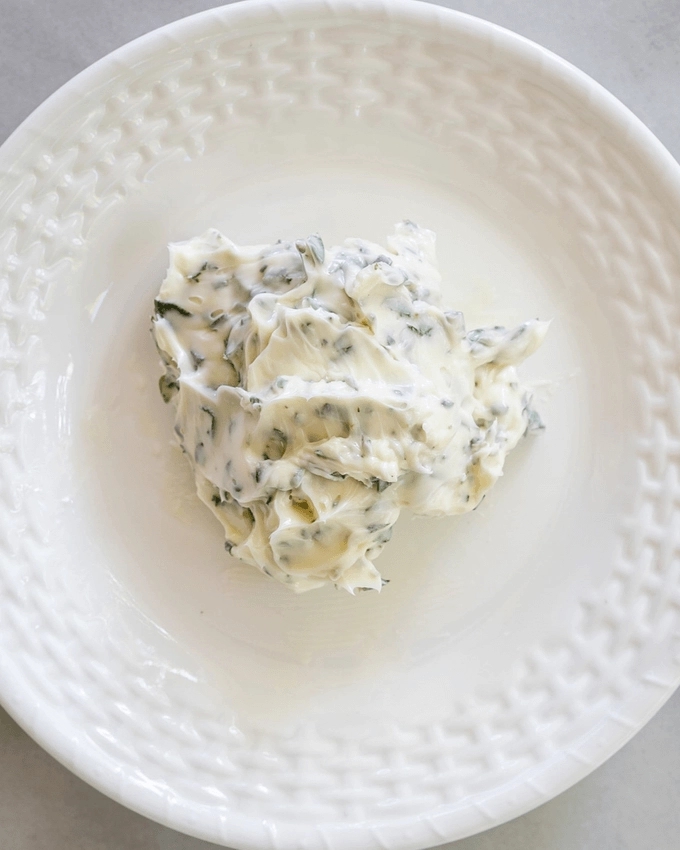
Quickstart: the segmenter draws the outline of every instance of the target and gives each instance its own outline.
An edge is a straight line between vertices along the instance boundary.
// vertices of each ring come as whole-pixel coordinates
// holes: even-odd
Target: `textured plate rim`
[[[330,15],[362,10],[400,19],[415,18],[422,24],[441,29],[456,29],[485,35],[494,46],[502,44],[504,51],[542,67],[590,108],[619,129],[627,145],[638,152],[647,165],[665,184],[667,192],[680,208],[680,166],[656,136],[621,101],[584,72],[552,52],[521,35],[477,17],[420,0],[284,0],[243,0],[228,6],[218,6],[168,23],[143,35],[109,53],[64,84],[35,109],[0,146],[0,167],[8,168],[16,156],[47,127],[84,90],[90,91],[111,79],[111,68],[123,69],[153,53],[165,37],[191,37],[194,28],[200,30],[207,19],[219,17],[221,24],[237,28],[268,15],[284,18],[291,13],[326,11]],[[533,772],[551,786],[548,792],[526,783],[511,802],[497,799],[509,789],[507,785],[487,794],[486,801],[495,803],[494,812],[479,812],[462,830],[458,821],[461,810],[471,807],[465,798],[442,814],[413,818],[377,830],[366,827],[359,831],[354,824],[330,828],[342,835],[343,847],[366,847],[369,830],[376,845],[406,848],[419,848],[432,841],[439,843],[464,837],[501,824],[527,812],[576,784],[624,746],[656,713],[680,686],[680,675],[671,684],[658,684],[655,697],[637,705],[622,724],[610,715],[578,748],[571,748],[567,766],[565,759],[551,758]],[[223,823],[222,835],[203,827],[184,808],[150,794],[141,799],[131,797],[115,772],[103,774],[94,762],[82,762],[74,755],[67,733],[42,724],[29,694],[10,689],[7,682],[0,681],[0,703],[27,734],[66,768],[115,801],[166,826],[208,841],[220,841],[255,850],[261,846],[254,830],[243,830],[240,823]],[[405,822],[411,827],[408,835],[402,830]]]

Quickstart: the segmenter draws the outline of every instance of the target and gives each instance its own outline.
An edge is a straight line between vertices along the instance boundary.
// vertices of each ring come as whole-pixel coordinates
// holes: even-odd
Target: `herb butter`
[[[433,232],[403,221],[384,247],[354,237],[327,251],[318,235],[293,243],[239,247],[216,230],[170,247],[170,266],[155,303],[152,331],[166,371],[160,381],[161,395],[176,408],[175,432],[195,472],[198,495],[223,525],[228,552],[300,592],[331,583],[349,590],[381,588],[382,580],[373,562],[386,544],[402,507],[421,515],[461,514],[474,509],[502,472],[505,457],[527,431],[541,427],[528,390],[518,379],[516,367],[542,343],[548,324],[535,320],[509,330],[499,326],[466,331],[462,314],[442,307]]]

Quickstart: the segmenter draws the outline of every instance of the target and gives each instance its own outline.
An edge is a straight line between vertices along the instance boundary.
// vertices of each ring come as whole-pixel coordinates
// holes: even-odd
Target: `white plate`
[[[73,80],[30,117],[0,150],[0,397],[3,417],[0,435],[0,691],[4,705],[32,736],[71,769],[122,803],[180,830],[237,848],[419,848],[464,836],[524,812],[572,784],[619,748],[661,705],[679,682],[680,546],[679,492],[680,414],[678,281],[680,277],[680,168],[627,110],[588,78],[534,44],[476,19],[424,4],[296,2],[233,5],[178,22],[119,50]],[[469,325],[554,317],[547,343],[524,373],[550,382],[540,402],[548,430],[513,453],[504,478],[477,512],[462,518],[412,521],[404,516],[378,567],[392,582],[381,595],[318,591],[299,597],[225,556],[219,527],[195,498],[189,470],[171,440],[170,414],[155,389],[160,367],[148,332],[151,303],[167,263],[166,244],[216,226],[241,243],[298,237],[318,229],[329,244],[353,234],[380,241],[402,216],[436,230],[448,304],[466,312]]]

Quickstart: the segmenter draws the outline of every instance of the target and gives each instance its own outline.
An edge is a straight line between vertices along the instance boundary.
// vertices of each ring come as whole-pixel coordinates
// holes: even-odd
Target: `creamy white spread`
[[[386,248],[355,237],[327,251],[318,235],[293,243],[239,247],[216,230],[170,247],[170,267],[154,305],[153,334],[166,370],[159,384],[164,398],[176,407],[175,433],[195,472],[198,494],[224,527],[228,552],[300,592],[329,583],[348,589],[381,588],[382,579],[372,562],[387,543],[402,506],[420,515],[460,514],[474,509],[502,472],[505,457],[526,432],[542,426],[531,406],[531,392],[518,381],[516,367],[542,343],[548,323],[531,320],[511,330],[499,326],[466,331],[462,314],[442,307],[433,233],[407,221],[398,225]]]

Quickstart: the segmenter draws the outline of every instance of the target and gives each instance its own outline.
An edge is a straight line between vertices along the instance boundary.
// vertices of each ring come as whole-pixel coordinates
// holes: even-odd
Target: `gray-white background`
[[[531,38],[580,67],[614,93],[644,121],[676,157],[680,160],[680,0],[449,0],[443,4],[487,19]],[[508,824],[455,844],[455,850],[676,850],[680,845],[680,696],[679,692],[631,743],[588,778],[553,801]],[[220,3],[212,0],[0,0],[0,143],[48,95],[82,69],[120,45],[160,25]],[[128,811],[82,783],[48,756],[0,708],[0,849],[5,850],[207,850],[213,845],[180,835]]]

